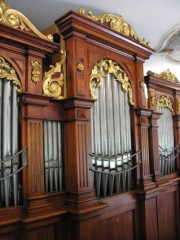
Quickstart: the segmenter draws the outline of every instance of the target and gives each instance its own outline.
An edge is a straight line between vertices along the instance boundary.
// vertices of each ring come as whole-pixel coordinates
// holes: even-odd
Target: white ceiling
[[[122,15],[124,20],[128,22],[134,29],[140,38],[144,37],[151,42],[151,47],[158,51],[162,46],[169,32],[176,28],[180,28],[180,0],[153,0],[149,1],[143,0],[103,0],[105,1],[89,0],[84,1],[82,0],[33,0],[29,1],[21,0],[7,0],[7,3],[13,8],[21,12],[40,30],[42,30],[53,24],[55,20],[70,10],[78,10],[81,6],[87,10],[91,10],[95,16],[104,13],[112,13]],[[169,69],[180,79],[180,64],[171,64],[167,62],[158,54],[154,54],[145,64],[144,73],[148,70],[154,71],[158,73],[161,71]]]

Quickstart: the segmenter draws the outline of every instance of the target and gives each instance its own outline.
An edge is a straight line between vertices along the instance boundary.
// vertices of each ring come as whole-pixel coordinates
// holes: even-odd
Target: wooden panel
[[[44,176],[43,178],[41,177],[42,173],[44,173],[43,151],[42,144],[43,139],[42,136],[42,121],[33,120],[29,120],[28,123],[28,140],[29,138],[28,145],[28,158],[29,180],[28,178],[29,193],[31,193],[31,195],[36,195],[40,194],[45,191],[44,190]]]
[[[158,218],[159,236],[159,240],[171,240],[171,239],[175,240],[177,239],[178,240],[177,230],[177,225],[178,221],[177,217],[178,213],[177,204],[177,196],[175,191],[170,191],[172,192],[165,192],[160,195],[158,199]]]
[[[145,232],[145,236],[147,236],[147,239],[150,240],[152,239],[155,240],[157,239],[158,240],[158,225],[157,210],[156,197],[150,199],[146,201],[145,202],[146,205],[145,208],[146,226],[142,225],[140,226],[141,232]],[[144,229],[141,228],[144,226]]]
[[[54,237],[54,227],[53,225],[49,225],[49,226],[44,227],[31,230],[32,231],[26,231],[25,235],[25,239],[28,240],[37,240],[41,239],[46,240],[52,240],[56,239]]]
[[[88,182],[89,184],[88,177],[88,161],[86,151],[87,153],[87,128],[86,123],[81,122],[77,124],[77,141],[79,146],[78,149],[79,150],[78,153],[79,164],[78,165],[79,169],[80,185],[79,187],[82,188],[88,187]]]
[[[99,225],[98,219],[96,218],[90,218],[92,219],[87,219],[87,220],[81,223],[80,234],[80,238],[82,239],[91,240],[91,239],[95,240],[99,239],[97,237],[97,232]]]
[[[136,239],[135,222],[135,212],[133,209],[132,211],[126,212],[122,214],[120,214],[108,219],[101,222],[100,227],[100,235],[99,239],[107,240],[111,239],[116,240],[131,240]]]
[[[11,232],[11,233],[3,235],[0,236],[0,239],[3,240],[23,240],[23,232]]]

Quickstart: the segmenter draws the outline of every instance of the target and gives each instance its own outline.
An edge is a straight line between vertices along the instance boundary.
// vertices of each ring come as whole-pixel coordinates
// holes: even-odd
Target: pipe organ
[[[92,154],[89,155],[92,157],[92,167],[91,169],[94,173],[95,188],[98,197],[101,195],[105,196],[109,195],[113,195],[114,191],[117,193],[128,191],[132,188],[132,174],[131,170],[134,165],[134,162],[132,158],[131,127],[131,111],[130,100],[132,105],[132,98],[131,94],[129,99],[127,91],[122,91],[122,86],[127,80],[127,75],[114,61],[105,59],[98,62],[92,70],[91,81],[95,81],[98,74],[102,78],[95,89],[91,93],[93,92],[92,96],[97,99],[91,111],[91,117],[92,121],[91,126],[92,148]],[[117,73],[113,75],[113,71]],[[120,76],[116,76],[118,72]],[[97,74],[94,74],[95,70]]]
[[[47,240],[70,239],[85,240],[97,239],[110,240],[156,239],[163,240],[180,239],[179,194],[180,177],[179,179],[180,105],[180,83],[169,70],[164,73],[158,74],[150,71],[144,78],[143,64],[154,51],[146,40],[139,38],[134,29],[120,16],[109,14],[94,16],[91,11],[87,13],[82,7],[79,11],[70,11],[55,21],[54,27],[46,29],[48,36],[38,31],[35,27],[24,15],[13,9],[3,0],[0,0],[1,17],[0,20],[0,178],[0,240],[42,239]],[[53,34],[61,37],[61,45],[53,40]],[[147,86],[148,104],[145,95],[144,86]],[[11,19],[18,19],[18,21],[7,21],[9,14]]]

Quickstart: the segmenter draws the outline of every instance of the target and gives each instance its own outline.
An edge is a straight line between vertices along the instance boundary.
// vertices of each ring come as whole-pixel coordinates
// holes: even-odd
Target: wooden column
[[[152,112],[153,111],[149,109],[145,109],[141,108],[143,109],[136,109],[137,114],[138,118],[139,134],[138,132],[139,140],[139,147],[141,150],[141,159],[142,163],[140,165],[140,171],[139,188],[142,189],[146,190],[146,189],[154,187],[154,183],[152,181],[152,175],[150,171],[149,151],[149,126],[150,128],[149,117],[151,116]]]
[[[90,109],[93,103],[93,100],[88,100],[77,98],[71,98],[65,101],[64,105],[66,120],[64,124],[64,135],[65,143],[64,141],[65,155],[65,163],[66,189],[69,194],[69,203],[71,202],[75,204],[80,202],[82,203],[88,201],[88,199],[93,197],[93,190],[92,179],[91,174],[89,170],[89,158],[88,154],[91,153],[91,144],[90,121]]]
[[[151,124],[149,131],[149,140],[150,164],[150,169],[151,173],[153,176],[153,180],[158,184],[162,183],[164,178],[162,174],[160,172],[159,152],[159,148],[158,133],[158,126],[157,122],[161,115],[161,113],[157,112],[154,111],[150,117],[150,126]]]
[[[22,132],[21,143],[22,147],[27,146],[27,168],[23,172],[23,196],[26,207],[26,211],[30,214],[36,214],[40,212],[46,212],[51,209],[50,204],[47,199],[45,195],[44,180],[44,175],[43,136],[43,109],[49,105],[49,98],[43,96],[42,89],[43,82],[42,81],[43,75],[42,70],[42,62],[48,52],[53,52],[53,50],[57,48],[57,44],[47,42],[40,39],[34,39],[38,43],[33,43],[32,39],[30,43],[35,45],[33,47],[30,45],[26,47],[26,59],[25,74],[26,72],[24,87],[24,93],[20,96],[21,112],[21,134]],[[36,67],[33,67],[35,63]],[[47,51],[46,49],[47,44]]]

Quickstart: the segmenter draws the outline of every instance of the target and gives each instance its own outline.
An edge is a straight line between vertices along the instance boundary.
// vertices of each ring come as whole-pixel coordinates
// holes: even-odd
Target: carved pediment
[[[167,70],[160,73],[159,74],[151,71],[148,71],[147,74],[153,77],[161,78],[168,81],[176,83],[180,83],[179,82],[176,76],[168,69]]]
[[[27,18],[21,13],[20,12],[13,9],[7,4],[5,0],[0,0],[0,24],[2,24],[12,28],[19,29],[25,31],[31,31],[41,38],[46,40],[53,41],[53,36],[51,35],[46,36],[39,31],[29,20],[28,18]]]
[[[130,24],[123,20],[122,16],[118,15],[110,14],[104,14],[96,16],[93,15],[92,11],[88,11],[87,16],[84,8],[80,8],[79,10],[79,14],[83,15],[95,21],[99,22],[103,24],[108,24],[109,27],[114,30],[123,35],[127,37],[130,37],[137,41],[141,44],[145,45],[148,47],[152,46],[151,45],[150,42],[145,39],[146,38],[140,39],[135,31],[130,25]]]

